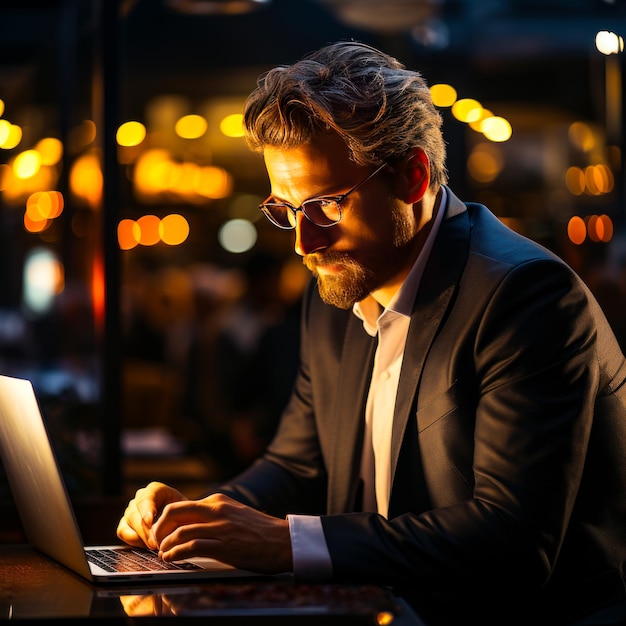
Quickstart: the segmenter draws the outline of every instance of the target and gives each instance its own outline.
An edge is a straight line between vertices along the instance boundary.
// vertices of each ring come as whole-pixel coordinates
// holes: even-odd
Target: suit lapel
[[[448,203],[445,216],[423,276],[413,310],[398,388],[393,425],[391,471],[394,476],[404,434],[414,401],[425,358],[455,289],[467,256],[469,223],[465,205],[448,190]],[[364,332],[361,320],[351,315],[347,326],[338,378],[338,390],[333,416],[334,428],[332,453],[327,461],[329,482],[327,513],[332,514],[354,510],[356,495],[359,482],[359,467],[362,448],[364,412],[372,370],[376,341]]]
[[[442,222],[422,278],[412,313],[403,360],[395,406],[391,450],[391,473],[395,478],[395,472],[406,427],[415,398],[425,360],[432,342],[460,278],[468,254],[469,238],[469,220],[465,205],[448,189],[448,201],[445,218]]]
[[[332,457],[328,461],[328,474],[329,478],[328,493],[328,514],[353,510],[359,480],[358,476],[363,436],[364,407],[367,396],[373,363],[376,341],[364,331],[362,323],[356,316],[352,315],[347,327],[339,374],[337,398],[334,413],[334,444]]]

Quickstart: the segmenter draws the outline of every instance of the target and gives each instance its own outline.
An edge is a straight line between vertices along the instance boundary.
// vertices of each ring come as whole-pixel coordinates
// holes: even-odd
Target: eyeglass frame
[[[272,197],[271,193],[265,201],[259,205],[259,208],[268,220],[275,226],[283,230],[294,230],[296,227],[296,219],[293,225],[285,226],[278,223],[271,215],[267,206],[279,206],[288,208],[295,217],[298,211],[301,211],[304,216],[313,224],[321,228],[328,228],[337,225],[341,220],[343,216],[341,208],[341,203],[351,194],[383,170],[388,164],[384,162],[363,180],[359,182],[346,192],[338,195],[319,196],[315,196],[304,201],[300,206],[296,207],[286,202],[268,202]],[[317,201],[331,201],[336,204],[339,214],[338,219],[329,224],[319,224],[312,219],[307,213],[304,206],[308,203]]]

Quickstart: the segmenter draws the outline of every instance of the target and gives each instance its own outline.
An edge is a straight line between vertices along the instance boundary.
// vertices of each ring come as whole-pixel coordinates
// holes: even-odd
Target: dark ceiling
[[[105,0],[2,0],[0,7],[0,97],[6,101],[55,99],[63,88],[63,74],[57,70],[66,61],[65,73],[76,74],[79,87],[89,88],[90,67],[80,67],[93,62],[88,50],[103,33],[105,50],[118,43],[120,77],[126,106],[137,107],[154,93],[184,90],[189,94],[247,89],[259,68],[292,61],[328,41],[352,37],[377,45],[423,71],[429,80],[454,80],[484,94],[485,99],[570,98],[572,75],[589,73],[588,65],[598,54],[594,48],[595,32],[604,29],[626,35],[626,2],[622,0],[273,0]],[[119,7],[118,33],[100,21],[103,2]],[[550,93],[540,93],[545,85]]]
[[[109,81],[113,72],[115,88],[104,89],[112,124],[130,119],[145,119],[147,104],[157,95],[178,94],[197,104],[219,96],[245,98],[260,72],[274,65],[293,62],[306,53],[332,40],[354,38],[378,46],[413,68],[421,70],[429,83],[450,82],[462,97],[473,97],[517,125],[538,128],[555,120],[586,120],[603,122],[606,111],[604,82],[606,58],[595,49],[595,34],[606,29],[626,37],[626,0],[0,0],[0,97],[6,105],[4,116],[38,136],[32,120],[38,117],[41,132],[65,131],[97,112],[99,82],[93,79],[102,68],[101,59],[108,59]],[[449,142],[458,148],[449,154],[450,168],[465,171],[462,131],[453,124],[447,127]],[[263,171],[241,166],[247,175],[264,178]],[[619,56],[623,83],[624,54]]]

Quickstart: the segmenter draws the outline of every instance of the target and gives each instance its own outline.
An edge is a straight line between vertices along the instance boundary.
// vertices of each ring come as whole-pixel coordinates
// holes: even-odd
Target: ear
[[[403,192],[402,196],[404,201],[410,204],[418,202],[423,198],[430,184],[430,166],[428,158],[423,149],[415,146],[409,153],[401,165]]]

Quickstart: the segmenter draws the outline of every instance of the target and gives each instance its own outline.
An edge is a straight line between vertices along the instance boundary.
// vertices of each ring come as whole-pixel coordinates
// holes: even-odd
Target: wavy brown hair
[[[344,139],[354,162],[363,165],[378,165],[386,161],[392,166],[416,147],[422,148],[428,157],[431,170],[430,186],[434,188],[447,182],[445,143],[441,131],[442,119],[432,102],[429,88],[419,72],[410,70],[396,59],[366,44],[351,41],[330,44],[291,65],[276,67],[260,75],[256,88],[247,99],[244,109],[244,126],[247,143],[254,152],[262,152],[265,146],[297,147],[324,133],[335,132]]]

